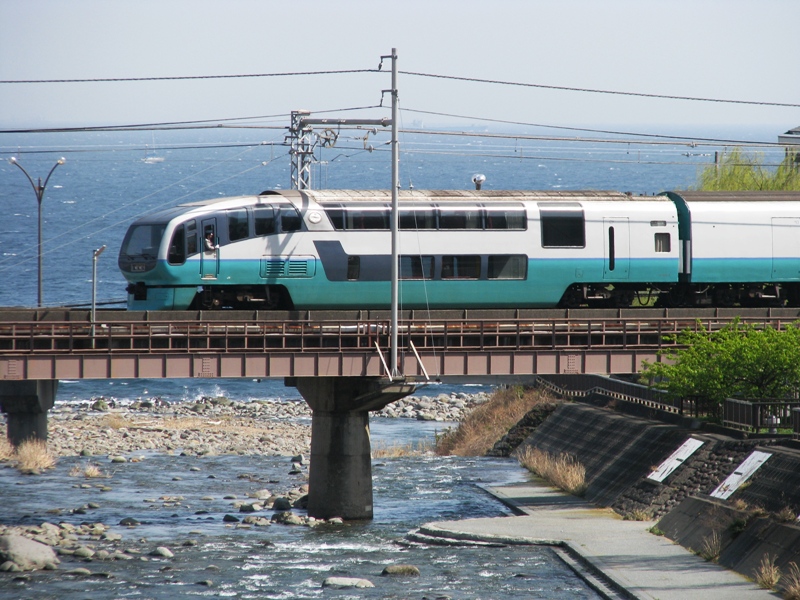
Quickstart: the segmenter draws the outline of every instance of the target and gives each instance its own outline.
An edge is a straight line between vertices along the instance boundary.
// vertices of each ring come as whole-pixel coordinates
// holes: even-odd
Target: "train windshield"
[[[122,245],[121,254],[129,256],[142,256],[152,258],[156,258],[162,237],[166,228],[166,224],[148,224],[144,225],[134,225],[128,231]]]

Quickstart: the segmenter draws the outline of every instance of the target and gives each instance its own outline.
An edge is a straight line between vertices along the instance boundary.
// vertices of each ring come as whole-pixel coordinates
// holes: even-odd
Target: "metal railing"
[[[777,433],[779,429],[792,430],[796,435],[800,434],[800,416],[797,411],[800,407],[800,401],[794,400],[745,400],[728,398],[723,402],[722,413],[722,423],[726,426],[754,433]]]
[[[300,320],[138,321],[106,319],[94,325],[84,321],[28,321],[0,322],[0,354],[72,353],[179,352],[210,350],[229,353],[280,350],[296,351],[328,349],[342,352],[388,345],[390,326],[389,320]],[[418,350],[428,349],[445,352],[450,349],[485,351],[496,349],[573,349],[592,350],[648,348],[657,350],[678,345],[675,338],[681,331],[718,330],[731,322],[733,318],[716,317],[702,320],[686,318],[556,318],[402,320],[398,323],[401,346],[408,346],[409,339]],[[781,329],[796,320],[760,317],[741,321]]]

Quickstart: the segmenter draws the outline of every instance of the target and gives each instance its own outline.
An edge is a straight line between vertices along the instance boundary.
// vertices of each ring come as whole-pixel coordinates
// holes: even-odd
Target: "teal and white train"
[[[800,192],[669,192],[653,197],[610,192],[496,191],[412,191],[399,193],[399,303],[405,309],[611,306],[619,307],[656,302],[659,306],[800,306]],[[237,309],[382,309],[391,306],[391,199],[389,191],[295,190],[193,202],[143,217],[130,226],[120,249],[119,266],[127,280],[129,310]]]

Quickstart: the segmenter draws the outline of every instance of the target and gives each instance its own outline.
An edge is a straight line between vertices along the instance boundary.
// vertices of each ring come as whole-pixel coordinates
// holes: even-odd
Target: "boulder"
[[[373,583],[366,579],[350,577],[328,577],[322,582],[322,587],[328,587],[337,589],[356,588],[371,588],[375,587]]]
[[[51,547],[18,535],[10,534],[0,536],[0,563],[12,562],[23,570],[35,570],[47,568],[53,569],[59,562],[55,552]]]

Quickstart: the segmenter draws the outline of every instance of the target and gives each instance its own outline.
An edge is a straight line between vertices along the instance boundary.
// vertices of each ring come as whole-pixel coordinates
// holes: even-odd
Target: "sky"
[[[655,127],[659,130],[739,125],[774,128],[776,134],[800,125],[800,69],[793,30],[800,21],[800,3],[796,0],[492,0],[407,0],[392,3],[377,0],[295,1],[245,0],[0,0],[0,80],[131,78],[226,75],[372,69],[396,47],[402,127],[469,121],[410,111],[453,114],[466,117],[563,126]],[[0,129],[134,124],[276,115],[275,124],[287,125],[290,111],[303,108],[323,117],[325,111],[378,105],[391,83],[389,62],[380,73],[161,81],[70,83],[0,83]],[[540,85],[649,94],[794,104],[786,107],[648,98],[451,80],[407,74],[402,71]],[[350,113],[363,118],[389,114],[385,109]]]

